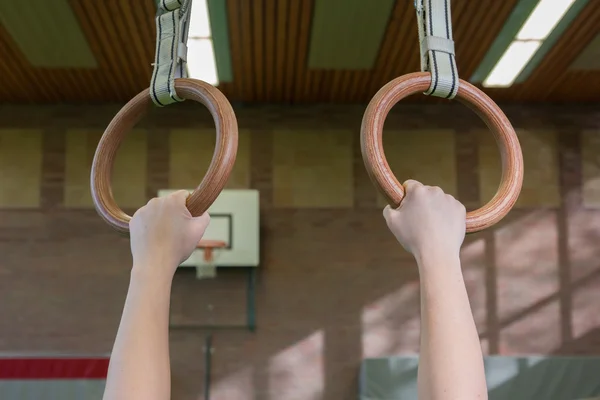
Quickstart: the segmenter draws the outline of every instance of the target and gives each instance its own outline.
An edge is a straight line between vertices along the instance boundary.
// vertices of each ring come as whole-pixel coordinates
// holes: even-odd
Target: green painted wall
[[[69,4],[68,0],[31,0],[7,1],[1,0],[0,5],[0,22],[12,37],[29,62],[35,67],[50,68],[96,68],[97,64],[94,55],[89,47],[78,21]]]
[[[226,0],[208,0],[208,10],[212,33],[213,47],[214,48],[217,73],[220,82],[231,82],[233,79],[228,26],[227,7]]]
[[[391,15],[395,1],[391,0],[316,0],[312,25],[308,65],[312,69],[335,69],[352,70],[369,69],[373,67]],[[407,6],[412,7],[412,2],[407,2]]]

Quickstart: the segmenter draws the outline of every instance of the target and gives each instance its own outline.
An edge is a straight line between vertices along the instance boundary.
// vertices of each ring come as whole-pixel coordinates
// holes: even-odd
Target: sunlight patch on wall
[[[531,212],[512,213],[513,220],[499,225],[494,232],[496,258],[488,268],[494,268],[497,276],[497,294],[498,314],[500,321],[500,354],[509,354],[549,352],[558,347],[560,340],[560,314],[558,300],[549,299],[559,291],[559,260],[557,214],[555,210],[539,210]]]
[[[551,353],[560,347],[561,343],[561,331],[560,308],[559,301],[556,300],[545,306],[537,308],[509,325],[500,330],[500,336],[499,353],[505,355],[540,354]],[[570,323],[567,321],[562,321],[562,323]]]
[[[363,358],[367,358],[388,356],[402,352],[417,352],[419,348],[420,319],[419,300],[419,282],[415,281],[405,285],[393,292],[379,299],[363,308],[362,317],[362,348]]]
[[[253,375],[253,371],[251,367],[246,367],[222,379],[211,387],[211,398],[215,400],[222,399],[253,399],[254,390]]]
[[[496,259],[495,264],[498,280],[498,304],[501,317],[507,317],[535,303],[558,290],[558,232],[556,212],[548,210],[540,210],[530,213],[526,213],[518,218],[497,228],[495,234]]]
[[[280,400],[293,400],[297,399],[308,400],[321,400],[325,386],[324,379],[324,349],[325,335],[321,329],[277,354],[270,361],[268,369],[269,373],[269,398]]]
[[[598,290],[600,283],[600,277],[596,273],[593,278],[589,278],[585,279],[585,283],[579,287],[575,287],[571,292],[573,297],[573,304],[572,329],[574,338],[591,335],[598,338],[597,333],[592,333],[600,329],[600,314],[598,311],[598,305],[600,302],[600,293]]]
[[[598,246],[600,239],[600,214],[595,210],[588,210],[580,207],[577,211],[570,212],[568,232],[569,236],[569,248],[577,251],[569,251],[569,263],[571,282],[582,280],[586,280],[588,275],[595,273],[599,270],[598,260],[600,260],[600,246]]]

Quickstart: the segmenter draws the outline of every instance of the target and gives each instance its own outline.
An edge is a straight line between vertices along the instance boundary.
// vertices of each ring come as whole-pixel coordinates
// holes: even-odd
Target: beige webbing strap
[[[176,102],[180,102],[184,100],[175,94],[174,79],[187,76],[187,69],[186,65],[187,55],[187,41],[192,0],[159,0],[156,21],[157,34],[155,60],[150,89],[150,95],[154,103],[161,107]]]
[[[415,6],[417,14],[421,57],[421,70],[425,72],[431,72],[432,78],[430,87],[424,94],[451,99],[455,97],[459,84],[459,78],[455,60],[455,52],[452,31],[450,0],[415,0]]]

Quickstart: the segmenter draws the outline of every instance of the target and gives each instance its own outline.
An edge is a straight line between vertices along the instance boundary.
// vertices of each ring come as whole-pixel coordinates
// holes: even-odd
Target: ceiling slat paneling
[[[577,57],[573,63],[571,64],[570,69],[574,71],[587,71],[600,70],[600,33],[594,37],[594,38]]]
[[[287,30],[288,26],[288,19],[289,15],[288,11],[291,0],[284,1],[278,1],[276,4],[276,61],[275,75],[276,81],[276,96],[272,99],[279,102],[283,100],[283,96],[285,81],[286,63],[286,50],[289,43],[288,41],[291,41],[291,37],[288,38],[288,34]],[[247,51],[251,51],[249,48]]]
[[[288,11],[288,28],[287,37],[289,38],[286,47],[286,64],[287,66],[284,81],[284,99],[287,103],[293,101],[293,95],[294,81],[296,74],[298,59],[297,55],[298,51],[298,46],[297,44],[299,36],[300,11],[302,0],[290,0],[290,5]]]
[[[275,65],[276,43],[276,0],[264,0],[263,7],[263,15],[257,19],[257,23],[264,23],[263,37],[259,39],[265,44],[264,59],[263,63],[265,67],[264,79],[265,93],[265,100],[269,102],[273,102],[273,93],[275,93],[276,80],[275,77]]]
[[[256,0],[253,2],[252,13],[252,22],[254,43],[253,50],[253,62],[255,82],[255,89],[256,101],[263,102],[266,100],[265,93],[265,87],[264,82],[265,78],[264,57],[264,22],[263,18],[264,12],[264,0]]]
[[[376,56],[372,68],[364,70],[316,69],[308,67],[316,0],[218,0],[225,2],[233,80],[218,86],[232,102],[260,102],[293,104],[314,102],[365,103],[387,82],[403,74],[419,70],[419,51],[415,13],[412,0],[396,0],[384,29],[383,38],[376,48]],[[95,68],[42,68],[33,66],[6,28],[0,24],[0,77],[0,102],[23,103],[92,102],[125,102],[147,87],[151,76],[155,45],[155,0],[123,0],[119,1],[67,0],[97,65]],[[571,70],[573,62],[600,32],[600,1],[590,1],[570,25],[526,81],[506,89],[485,89],[496,101],[600,101],[600,70]],[[459,73],[464,79],[472,76],[519,0],[452,0],[453,26]],[[407,101],[432,101],[424,96],[413,96]],[[353,48],[340,44],[340,49]]]
[[[230,92],[226,93],[225,94],[234,99],[242,99],[244,95],[243,87],[244,83],[243,77],[242,50],[242,35],[240,30],[241,22],[240,9],[237,4],[239,0],[227,0],[230,35],[230,42],[232,61],[233,81],[234,83],[231,87]]]
[[[252,102],[256,101],[255,94],[255,89],[256,81],[254,72],[253,57],[253,46],[256,41],[253,37],[251,3],[244,0],[239,0],[238,5],[241,9],[241,30],[243,55],[242,60],[244,75],[243,79],[245,96]]]
[[[294,86],[293,99],[300,101],[306,101],[306,87],[308,86],[307,73],[308,49],[308,45],[310,37],[310,32],[312,17],[312,13],[313,1],[301,1],[300,4],[299,18],[300,22],[297,44],[296,72],[294,78]]]

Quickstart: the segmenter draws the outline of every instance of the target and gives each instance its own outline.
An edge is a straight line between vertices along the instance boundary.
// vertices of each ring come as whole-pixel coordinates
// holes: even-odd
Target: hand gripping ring
[[[213,157],[205,177],[194,191],[187,199],[187,207],[192,216],[200,216],[207,210],[217,197],[225,185],[233,167],[236,157],[238,141],[238,130],[236,118],[233,109],[224,95],[213,86],[202,81],[184,78],[175,79],[175,88],[178,95],[182,98],[202,103],[207,107],[213,117],[216,127],[216,146]],[[91,172],[91,191],[94,204],[98,213],[110,226],[119,231],[125,233],[129,232],[129,222],[132,218],[121,210],[114,200],[110,184],[113,166],[117,151],[126,133],[132,129],[145,113],[153,104],[147,88],[131,100],[118,112],[105,131],[97,147],[93,161]]]
[[[466,213],[466,232],[470,233],[480,231],[493,225],[502,219],[515,204],[521,189],[524,170],[520,144],[512,126],[503,112],[485,93],[467,82],[461,80],[456,98],[470,108],[482,119],[495,136],[500,151],[502,163],[502,176],[500,185],[492,200],[479,209]],[[405,75],[393,80],[380,89],[370,102],[363,117],[361,129],[361,146],[364,163],[373,184],[386,198],[389,204],[395,208],[399,206],[405,194],[404,188],[393,174],[385,158],[382,140],[382,132],[385,120],[390,110],[397,102],[410,95],[425,91],[430,87],[431,75],[427,72],[418,72]]]

